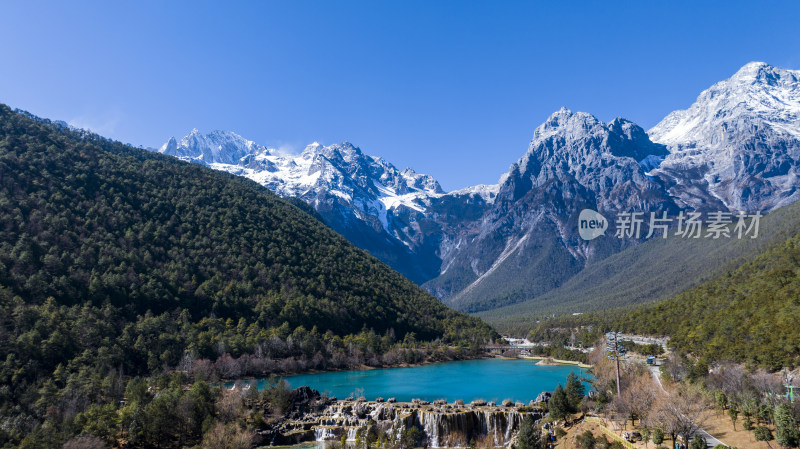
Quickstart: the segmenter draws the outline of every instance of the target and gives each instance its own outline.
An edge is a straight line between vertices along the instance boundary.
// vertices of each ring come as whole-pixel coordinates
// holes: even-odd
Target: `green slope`
[[[205,335],[178,335],[157,347],[128,348],[119,343],[124,356],[112,358],[129,372],[147,372],[147,359],[158,357],[157,365],[174,366],[189,346],[203,357],[215,358],[221,345],[233,353],[251,353],[271,328],[284,335],[301,327],[342,336],[373,328],[379,335],[391,330],[399,341],[412,332],[416,339],[461,343],[493,336],[493,331],[479,320],[454,311],[296,207],[250,181],[75,131],[0,106],[0,289],[3,295],[4,335],[0,356],[3,360],[16,349],[14,338],[34,329],[30,323],[9,321],[9,317],[40,307],[86,307],[113,315],[106,338],[125,334],[127,325],[150,315],[170,314],[179,323],[204,323],[194,331]],[[39,360],[35,372],[47,372],[88,348],[68,337],[63,352],[52,360]],[[241,342],[222,341],[224,332],[214,328],[227,322]],[[48,337],[36,330],[25,345],[36,345]]]
[[[560,287],[522,303],[483,312],[476,314],[501,331],[524,334],[533,327],[538,318],[552,314],[558,315],[605,310],[659,301],[734,269],[771,247],[791,237],[800,227],[800,204],[796,203],[774,211],[761,220],[759,237],[755,239],[683,239],[673,236],[666,239],[657,238],[628,249],[588,266]]]
[[[735,270],[660,303],[624,314],[614,321],[619,329],[642,333],[669,335],[674,348],[692,353],[707,361],[726,360],[745,362],[774,370],[784,367],[796,367],[800,362],[800,334],[797,327],[800,322],[800,233],[777,245]]]
[[[129,447],[194,447],[220,416],[214,408],[219,393],[204,381],[314,369],[326,369],[455,358],[466,355],[497,334],[481,320],[456,312],[346,240],[306,212],[248,180],[69,129],[0,105],[0,447],[56,447],[81,434],[91,434],[118,448],[122,437]],[[261,426],[266,422],[259,416],[248,427]],[[197,382],[190,391],[183,387],[190,381]]]

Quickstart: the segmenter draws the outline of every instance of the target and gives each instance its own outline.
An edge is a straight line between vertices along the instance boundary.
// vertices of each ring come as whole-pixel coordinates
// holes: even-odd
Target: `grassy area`
[[[709,410],[705,418],[704,430],[729,446],[741,449],[745,448],[754,449],[772,449],[764,442],[759,442],[754,439],[752,431],[743,430],[742,419],[738,419],[735,431],[727,414],[723,414],[718,410]],[[642,427],[638,424],[632,427],[629,422],[625,428],[619,428],[614,422],[595,417],[588,417],[585,421],[564,429],[568,433],[558,441],[556,448],[573,449],[580,446],[576,438],[587,430],[591,430],[595,438],[606,435],[609,441],[613,441],[609,432],[616,434],[620,439],[623,432],[641,431]],[[646,444],[640,441],[633,443],[626,442],[626,447],[631,447],[645,449],[652,449],[657,446],[651,442]],[[674,447],[674,443],[668,437],[661,446]],[[775,431],[775,426],[769,426],[770,430]]]
[[[740,448],[765,449],[771,449],[765,442],[759,442],[754,439],[753,432],[744,430],[741,417],[737,422],[735,431],[729,417],[718,410],[714,411],[709,411],[706,420],[705,430],[729,446]],[[774,435],[775,430],[775,426],[768,426]],[[777,443],[772,440],[773,448],[777,447]]]
[[[587,431],[591,431],[595,439],[600,439],[604,437],[610,442],[618,442],[627,448],[645,448],[643,444],[634,444],[623,440],[621,436],[621,432],[615,432],[604,425],[599,418],[594,421],[591,416],[587,419],[564,429],[568,433],[557,441],[555,449],[573,449],[581,447],[578,438]],[[656,447],[651,444],[650,446]]]

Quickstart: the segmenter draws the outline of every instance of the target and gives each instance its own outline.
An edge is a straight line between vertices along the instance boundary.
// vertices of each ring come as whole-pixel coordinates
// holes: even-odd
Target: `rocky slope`
[[[668,183],[670,194],[678,198],[684,207],[692,209],[725,208],[748,211],[768,211],[791,203],[799,199],[800,145],[800,71],[780,69],[761,62],[753,62],[746,65],[730,78],[715,84],[700,94],[695,103],[687,109],[673,112],[648,132],[653,141],[667,145],[671,153],[653,174]]]
[[[454,307],[470,311],[484,310],[528,299],[558,286],[585,266],[587,262],[604,258],[631,243],[624,240],[608,237],[587,242],[579,238],[576,225],[579,212],[586,208],[597,210],[612,221],[618,212],[637,211],[666,211],[671,214],[678,210],[660,180],[649,178],[645,173],[651,163],[667,155],[666,147],[651,142],[643,129],[622,118],[605,124],[589,114],[560,109],[537,129],[526,153],[501,180],[498,196],[478,223],[461,236],[462,246],[445,262],[442,275],[425,286]],[[607,235],[613,236],[613,224]]]
[[[216,131],[203,135],[195,130],[179,141],[172,137],[158,152],[250,178],[284,197],[298,197],[314,207],[327,224],[354,243],[385,262],[415,282],[421,283],[438,275],[441,263],[438,253],[447,226],[438,216],[449,217],[455,212],[463,216],[479,216],[485,206],[493,200],[496,191],[493,187],[479,186],[446,195],[436,180],[429,175],[419,174],[408,168],[402,171],[383,159],[366,155],[358,148],[347,142],[326,146],[315,142],[296,155],[288,154],[256,144],[230,132]]]
[[[673,112],[648,132],[621,117],[605,124],[588,114],[561,109],[537,129],[527,151],[494,186],[477,186],[446,194],[433,177],[407,169],[401,171],[383,159],[366,155],[349,143],[326,146],[314,143],[297,156],[254,144],[232,133],[216,132],[201,136],[196,130],[179,142],[172,138],[158,151],[253,179],[281,195],[299,197],[317,210],[327,225],[460,310],[478,311],[532,299],[558,286],[588,265],[637,242],[604,237],[586,243],[576,233],[577,216],[584,207],[600,211],[612,222],[606,235],[613,235],[614,216],[621,211],[666,211],[672,216],[680,211],[771,211],[798,199],[798,164],[800,160],[800,71],[783,70],[763,63],[749,63],[730,78],[708,88],[689,109]]]

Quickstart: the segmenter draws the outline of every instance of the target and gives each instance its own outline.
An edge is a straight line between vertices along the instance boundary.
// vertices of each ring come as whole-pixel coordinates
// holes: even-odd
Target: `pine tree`
[[[567,378],[565,389],[569,405],[569,411],[574,413],[578,411],[585,392],[585,387],[574,372],[570,372]]]
[[[652,440],[654,444],[659,445],[664,441],[664,434],[662,430],[660,429],[654,429],[653,433],[652,434]]]
[[[517,449],[539,449],[541,446],[541,435],[539,430],[535,427],[535,423],[533,419],[529,414],[523,420],[519,431],[517,445],[516,444]]]
[[[689,449],[706,449],[707,445],[706,441],[703,437],[699,435],[695,435],[695,436],[692,440],[689,445]]]
[[[728,404],[728,400],[726,395],[721,391],[716,391],[715,394],[715,401],[722,411],[726,408]]]
[[[645,428],[641,430],[642,441],[645,443],[646,449],[647,447],[651,437],[651,433],[650,429],[646,428]]]
[[[595,439],[591,430],[586,430],[585,432],[578,436],[577,441],[579,444],[581,449],[594,449],[595,445]]]
[[[559,383],[548,403],[548,410],[552,418],[556,420],[564,419],[570,412],[570,406],[569,399],[566,392]]]
[[[768,442],[774,439],[774,437],[770,429],[765,426],[757,426],[754,431],[754,436],[756,441],[762,441],[767,442],[767,445],[771,447]]]
[[[797,423],[792,413],[791,405],[786,402],[777,406],[775,410],[774,417],[776,428],[776,440],[778,444],[784,447],[796,448],[800,443],[800,433],[797,427]]]
[[[739,412],[738,410],[733,407],[732,407],[728,409],[728,414],[730,418],[733,425],[734,431],[736,430],[736,422],[738,418]]]

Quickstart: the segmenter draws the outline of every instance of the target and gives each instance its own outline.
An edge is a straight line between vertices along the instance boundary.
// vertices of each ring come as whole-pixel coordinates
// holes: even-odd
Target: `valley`
[[[576,227],[578,213],[586,207],[613,217],[620,212],[665,212],[674,217],[679,211],[769,213],[793,204],[798,197],[800,77],[797,72],[754,61],[701,93],[688,109],[673,112],[648,131],[620,117],[605,124],[590,114],[561,108],[536,129],[527,151],[494,186],[480,185],[445,193],[434,177],[396,168],[383,158],[367,155],[348,142],[326,146],[314,142],[296,156],[256,144],[230,132],[215,131],[202,136],[196,129],[179,141],[173,137],[156,151],[253,179],[284,197],[298,197],[315,209],[329,226],[456,309],[480,314],[498,324],[504,315],[529,321],[543,314],[597,310],[598,303],[613,307],[657,301],[711,278],[787,237],[786,232],[765,236],[756,243],[664,241],[608,238],[586,241],[579,238]],[[685,252],[723,259],[723,264],[685,257],[687,266],[675,259]],[[598,286],[598,276],[607,282],[612,271],[620,288]],[[638,257],[648,258],[647,267],[659,273],[643,275]],[[613,221],[607,235],[615,233]]]
[[[139,149],[5,106],[0,111],[0,210],[4,219],[0,242],[0,305],[2,309],[0,444],[47,447],[48,443],[124,447],[220,447],[231,441],[244,448],[316,441],[355,447],[540,447],[544,440],[602,440],[564,430],[600,419],[615,423],[617,445],[628,420],[638,429],[670,434],[672,442],[700,441],[700,413],[687,422],[665,418],[713,409],[712,399],[723,393],[728,409],[747,414],[759,438],[797,428],[788,422],[783,383],[792,387],[799,345],[791,331],[796,311],[800,202],[796,202],[798,73],[753,62],[701,94],[692,108],[674,113],[648,132],[624,118],[604,122],[587,113],[560,109],[537,128],[527,151],[497,183],[445,192],[432,176],[401,169],[350,144],[310,145],[299,154],[288,154],[222,131],[171,139],[157,151]],[[668,226],[669,239],[622,233],[612,217],[605,235],[588,241],[578,233],[578,216],[586,209],[605,217],[651,213],[668,216],[765,213],[752,237],[700,238],[712,225],[687,238]],[[652,346],[631,344],[638,357],[625,358],[620,380],[613,378],[603,333],[611,329],[670,339],[661,370],[644,366]],[[718,372],[735,373],[753,369],[735,389],[720,380]],[[506,346],[498,331],[536,342],[525,349]],[[491,358],[489,350],[517,357],[522,351],[545,360]],[[666,396],[692,398],[678,412],[668,407]],[[544,364],[554,359],[588,363],[589,373],[569,364]],[[716,117],[733,117],[707,128],[709,107]],[[670,390],[654,390],[650,382],[663,380]],[[731,221],[723,233],[735,235]]]
[[[800,2],[440,2],[335,1],[65,2],[0,2],[0,449],[800,449],[800,33]]]

